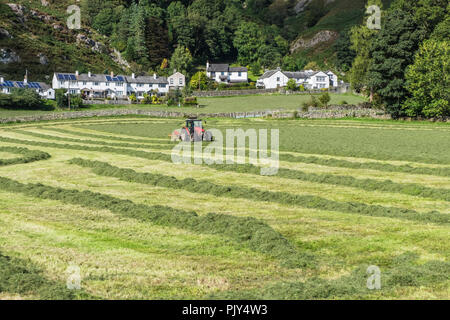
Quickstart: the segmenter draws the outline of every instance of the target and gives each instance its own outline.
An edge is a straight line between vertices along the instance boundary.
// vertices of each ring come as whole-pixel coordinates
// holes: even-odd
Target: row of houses
[[[54,73],[52,81],[52,87],[42,82],[29,82],[26,75],[24,81],[9,81],[0,75],[0,93],[10,94],[13,89],[34,89],[42,98],[49,99],[55,99],[55,89],[65,89],[72,94],[79,94],[88,99],[94,98],[127,99],[130,95],[134,94],[137,99],[143,99],[145,93],[151,93],[161,95],[165,95],[172,89],[185,87],[186,83],[186,77],[181,73],[176,71],[169,77],[161,77],[155,74],[152,76],[138,76],[133,73],[132,76],[108,74],[80,73],[77,71],[74,73]]]
[[[55,99],[55,89],[65,89],[72,94],[79,94],[88,99],[125,99],[134,94],[138,100],[143,99],[145,94],[151,93],[161,95],[167,94],[171,89],[182,88],[186,85],[186,76],[175,70],[173,74],[167,78],[156,74],[152,76],[144,76],[133,74],[129,76],[125,75],[85,73],[54,73],[52,81],[52,87],[42,82],[29,82],[26,75],[24,81],[7,81],[0,76],[0,93],[10,93],[13,88],[32,88],[42,97],[48,99]],[[326,89],[339,87],[338,77],[331,71],[318,71],[308,70],[296,72],[283,71],[278,68],[274,70],[267,70],[258,80],[256,84],[257,88],[272,89],[285,87],[290,79],[294,79],[298,87],[302,86],[306,89]],[[228,64],[212,64],[208,62],[206,66],[206,76],[218,83],[231,84],[248,82],[248,69],[244,67],[232,67]]]

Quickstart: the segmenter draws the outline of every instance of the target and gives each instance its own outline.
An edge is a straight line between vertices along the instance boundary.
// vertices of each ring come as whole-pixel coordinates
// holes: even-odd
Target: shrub
[[[198,105],[197,98],[198,97],[186,97],[185,99],[184,97],[183,104],[189,106]]]
[[[322,107],[323,106],[325,108],[329,107],[328,106],[329,101],[330,103],[331,98],[328,92],[325,92],[321,94],[319,98],[319,101]]]
[[[0,108],[9,109],[18,109],[33,110],[42,109],[46,106],[44,102],[36,91],[32,89],[13,89],[10,94],[0,94]]]
[[[345,100],[343,100],[338,103],[341,105],[348,105],[348,102]]]

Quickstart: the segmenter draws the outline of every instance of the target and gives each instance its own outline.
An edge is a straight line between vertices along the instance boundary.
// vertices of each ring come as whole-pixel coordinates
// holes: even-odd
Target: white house
[[[152,94],[165,95],[169,90],[169,83],[167,77],[161,77],[155,74],[152,76],[138,76],[133,73],[131,76],[119,75],[109,74],[111,75],[99,74],[94,74],[90,72],[86,74],[81,74],[77,71],[74,73],[55,73],[52,82],[54,89],[66,89],[72,94],[82,94],[90,98],[110,98],[125,99],[129,96],[134,93],[138,99],[143,99],[145,94]]]
[[[207,77],[212,79],[218,83],[244,83],[248,82],[248,69],[244,67],[230,67],[229,64],[210,64],[207,61],[206,69]]]
[[[338,87],[338,80],[336,75],[330,71],[326,73],[321,71],[315,71],[309,70],[294,72],[282,71],[279,67],[275,70],[268,70],[258,79],[257,84],[258,87],[263,87],[267,89],[273,89],[283,87],[285,87],[290,79],[295,79],[297,86],[303,85],[307,89],[327,89],[331,87]]]
[[[186,83],[186,79],[184,75],[181,73],[174,70],[174,74],[168,77],[169,89],[177,88],[181,88],[185,87]]]
[[[0,76],[0,93],[10,94],[13,89],[34,89],[42,98],[47,99],[55,99],[55,92],[50,86],[45,83],[41,82],[28,82],[27,77],[24,78],[24,81],[13,81],[7,80],[2,76]]]

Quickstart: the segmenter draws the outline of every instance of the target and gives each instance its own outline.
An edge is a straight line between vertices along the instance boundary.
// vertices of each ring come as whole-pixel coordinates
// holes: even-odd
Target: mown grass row
[[[5,255],[0,252],[0,293],[4,293],[12,295],[29,296],[37,297],[44,300],[62,300],[85,299],[95,299],[82,290],[68,290],[65,283],[48,279],[44,276],[43,272],[39,267],[29,260],[21,259]]]
[[[190,212],[165,206],[150,206],[142,204],[136,204],[131,201],[89,191],[82,191],[57,188],[41,184],[25,184],[0,176],[0,189],[8,192],[19,193],[38,198],[56,200],[93,209],[105,209],[125,217],[154,223],[158,225],[175,227],[205,234],[214,234],[224,236],[249,247],[251,250],[268,255],[281,261],[283,266],[290,267],[298,267],[313,266],[314,259],[311,254],[297,252],[294,246],[282,235],[260,220],[250,217],[238,217],[230,215],[211,213],[201,216],[194,212]]]
[[[141,149],[149,149],[147,148],[170,150],[170,146],[154,144],[148,143],[148,145],[140,145],[125,143],[119,143],[99,141],[70,138],[53,136],[34,132],[19,130],[14,130],[14,132],[29,136],[50,140],[60,141],[65,142],[72,142],[77,143],[97,145],[117,147],[129,147]]]
[[[349,176],[338,176],[327,174],[323,174],[305,173],[301,171],[283,168],[280,168],[278,174],[279,177],[319,183],[325,183],[329,184],[353,187],[373,191],[379,191],[399,193],[410,195],[447,201],[450,201],[450,192],[445,189],[430,188],[416,184],[401,184],[386,180],[382,181],[371,179],[359,179]],[[171,155],[155,152],[151,152],[128,149],[110,148],[110,145],[99,147],[82,146],[63,144],[65,145],[49,142],[42,142],[0,137],[0,141],[19,143],[31,145],[77,150],[96,151],[106,152],[133,156],[153,160],[159,160],[168,162],[172,161]],[[215,164],[207,166],[216,170],[260,175],[260,168],[256,166],[248,164],[244,165],[224,165]]]
[[[218,292],[208,296],[207,299],[243,299],[247,300],[262,299],[298,299],[302,300],[315,299],[366,299],[378,294],[377,290],[369,290],[367,287],[367,280],[369,276],[367,272],[368,265],[361,265],[354,270],[351,274],[335,279],[323,279],[315,277],[302,282],[282,282],[269,285],[261,289],[256,289],[240,291],[231,291]],[[442,261],[431,261],[421,264],[416,262],[418,255],[408,252],[392,259],[392,264],[386,267],[381,267],[381,292],[384,296],[389,292],[393,292],[396,288],[407,287],[423,287],[448,281],[448,274],[450,274],[450,263]]]
[[[91,168],[94,173],[98,175],[118,178],[123,181],[139,183],[168,188],[181,189],[189,192],[213,195],[219,197],[238,198],[256,201],[270,202],[298,206],[306,208],[357,214],[379,217],[387,217],[404,219],[442,224],[446,224],[450,223],[450,215],[445,214],[435,211],[427,213],[422,213],[409,209],[371,205],[355,202],[339,202],[311,195],[297,195],[284,192],[278,192],[266,191],[254,188],[231,185],[219,185],[203,180],[198,180],[191,178],[180,180],[174,177],[155,173],[142,173],[129,169],[116,167],[104,162],[87,160],[79,158],[68,161],[72,164],[74,164],[84,167]]]
[[[99,139],[105,139],[125,142],[142,143],[150,143],[169,144],[173,145],[173,142],[167,140],[165,141],[161,139],[153,138],[142,139],[134,138],[128,138],[109,135],[103,135],[95,134],[84,132],[70,130],[66,129],[58,128],[44,127],[43,129],[60,133],[72,135],[76,135],[84,137],[94,138]]]
[[[397,183],[390,180],[360,179],[349,176],[344,176],[328,174],[324,174],[306,173],[301,171],[284,168],[279,168],[277,175],[279,177],[317,183],[322,183],[357,188],[369,191],[378,191],[403,194],[439,200],[450,201],[450,189],[431,188],[417,184],[407,183]],[[217,170],[259,175],[261,168],[257,166],[249,164],[238,165],[238,164],[231,165],[227,164],[215,164],[207,166]]]
[[[4,166],[24,163],[28,163],[48,159],[52,156],[50,154],[37,150],[30,150],[26,148],[14,147],[5,146],[0,148],[0,152],[7,152],[15,154],[22,155],[20,157],[8,159],[0,159],[0,166]]]
[[[414,167],[407,164],[405,165],[395,165],[387,163],[367,162],[356,162],[338,159],[328,158],[321,158],[313,156],[301,156],[289,154],[282,154],[279,158],[283,161],[298,163],[304,163],[321,165],[331,167],[335,167],[355,169],[373,170],[387,172],[395,172],[425,175],[429,175],[450,177],[450,167]]]
[[[367,162],[357,162],[331,158],[323,158],[312,156],[302,156],[283,153],[284,154],[280,154],[280,159],[287,162],[315,164],[331,167],[358,169],[366,169],[387,172],[396,172],[416,174],[442,176],[450,177],[450,167],[414,167],[410,165],[395,165],[387,163]],[[98,135],[89,133],[80,132],[57,128],[46,128],[44,129],[67,134],[84,136],[93,138],[114,140],[126,142],[144,143],[148,143],[153,140],[149,137],[148,140],[140,139],[111,136]],[[167,141],[155,140],[155,143],[173,145],[173,142]]]

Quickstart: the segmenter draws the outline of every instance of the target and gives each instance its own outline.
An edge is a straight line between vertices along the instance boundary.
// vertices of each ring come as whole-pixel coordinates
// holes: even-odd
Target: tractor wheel
[[[211,132],[209,131],[205,131],[203,136],[203,140],[209,142],[213,141],[213,137]]]

